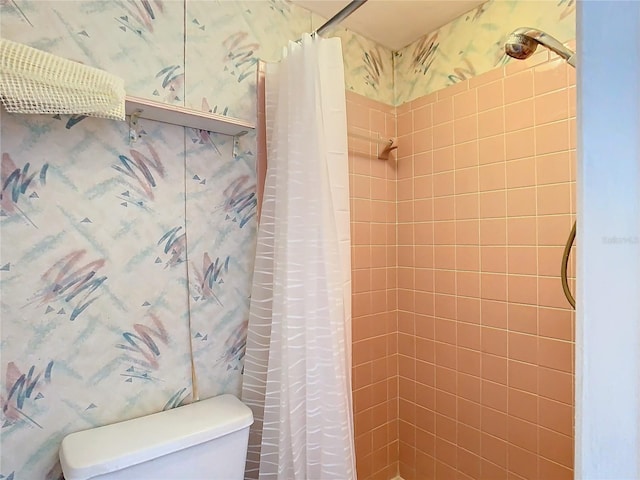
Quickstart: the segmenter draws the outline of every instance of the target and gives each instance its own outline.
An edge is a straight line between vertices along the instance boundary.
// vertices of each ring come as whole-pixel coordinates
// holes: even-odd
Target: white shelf
[[[236,118],[190,109],[180,106],[162,103],[127,95],[125,105],[126,114],[130,115],[138,111],[138,118],[146,119],[187,127],[204,130],[234,136],[243,134],[255,128],[253,124]]]

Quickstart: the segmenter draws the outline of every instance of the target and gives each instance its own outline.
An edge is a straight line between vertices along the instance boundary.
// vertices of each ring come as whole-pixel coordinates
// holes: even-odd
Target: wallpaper
[[[243,362],[256,224],[255,171],[255,132],[234,138],[141,119],[136,142],[130,143],[128,124],[91,118],[12,115],[2,112],[1,141],[0,275],[1,355],[1,438],[0,479],[60,479],[61,473],[57,458],[59,443],[65,434],[179,406],[193,400],[191,357],[193,353],[198,395],[203,398],[227,392],[239,394]],[[323,20],[283,0],[245,1],[137,0],[35,1],[15,0],[0,2],[1,36],[122,76],[128,94],[251,120],[255,120],[255,73],[257,60],[278,61],[286,41],[295,40]],[[347,69],[346,88],[391,103],[392,52],[349,32],[342,31]]]
[[[459,17],[436,31],[427,34],[403,49],[394,53],[395,69],[395,105],[399,105],[501,66],[512,60],[504,54],[503,45],[510,32],[519,27],[531,27],[541,29],[563,42],[576,39],[576,0],[538,0],[534,1],[508,0],[490,0],[475,9]]]

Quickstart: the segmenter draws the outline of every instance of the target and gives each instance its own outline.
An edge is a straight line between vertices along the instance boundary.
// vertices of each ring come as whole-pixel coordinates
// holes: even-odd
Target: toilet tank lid
[[[60,448],[60,460],[66,480],[81,480],[118,470],[227,435],[250,426],[254,422],[251,410],[233,395],[226,394],[169,410],[109,425],[70,434],[63,439]]]

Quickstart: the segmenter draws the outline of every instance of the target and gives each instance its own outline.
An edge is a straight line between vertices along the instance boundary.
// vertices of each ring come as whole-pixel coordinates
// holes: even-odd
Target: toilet
[[[63,439],[59,452],[62,469],[66,480],[98,479],[103,480],[147,480],[169,479],[192,480],[206,479],[227,480],[243,479],[244,473],[249,431],[253,418],[251,410],[233,395],[226,394],[162,412],[118,423],[70,434]]]

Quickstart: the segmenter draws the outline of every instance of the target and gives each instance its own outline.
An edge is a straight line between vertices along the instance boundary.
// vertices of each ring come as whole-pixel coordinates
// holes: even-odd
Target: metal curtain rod
[[[390,152],[398,148],[398,143],[396,138],[390,137],[383,137],[378,133],[375,134],[378,136],[362,134],[351,130],[347,131],[348,136],[376,142],[377,147],[382,143],[384,147],[381,152],[378,148],[378,159],[388,160]]]
[[[350,15],[356,10],[364,4],[368,0],[353,0],[348,4],[341,10],[324,24],[316,30],[317,35],[321,35],[328,30],[332,28]]]

